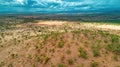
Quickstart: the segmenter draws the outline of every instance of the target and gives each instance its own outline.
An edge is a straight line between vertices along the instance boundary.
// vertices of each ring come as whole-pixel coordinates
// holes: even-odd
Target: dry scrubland
[[[8,29],[2,29],[0,33],[0,67],[120,67],[120,25],[107,24],[95,23],[74,22],[63,21],[37,21],[37,23],[27,23],[17,24],[12,26]]]

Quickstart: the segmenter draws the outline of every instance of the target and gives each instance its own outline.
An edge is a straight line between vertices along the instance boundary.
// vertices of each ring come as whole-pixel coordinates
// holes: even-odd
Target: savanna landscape
[[[79,15],[13,15],[8,14],[4,15],[1,15],[0,18],[0,67],[120,67],[120,15],[118,14],[97,14],[91,15],[93,14]]]

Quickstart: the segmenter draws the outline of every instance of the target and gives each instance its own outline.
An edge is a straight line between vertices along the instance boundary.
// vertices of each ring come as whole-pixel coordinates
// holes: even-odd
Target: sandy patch
[[[80,25],[78,24],[76,24],[76,22],[63,21],[59,21],[55,20],[57,21],[54,21],[50,20],[52,21],[47,21],[37,20],[37,23],[29,23],[21,25],[19,25],[19,27],[30,26],[30,27],[33,26],[40,26],[44,25],[47,26],[51,26],[55,25],[56,26],[63,25],[67,24],[69,27],[74,28],[81,28],[94,29],[94,28],[98,29],[102,29],[109,30],[107,29],[112,30],[120,30],[120,25],[116,25],[106,24],[94,23],[80,22],[79,21]],[[77,21],[77,23],[78,23],[78,22]]]
[[[100,25],[95,27],[100,28],[107,29],[116,30],[120,30],[120,26],[112,25]]]
[[[87,28],[91,28],[102,29],[109,30],[107,29],[112,30],[120,30],[120,25],[116,25],[106,24],[94,23],[84,23],[84,22],[80,25]]]
[[[36,24],[41,25],[62,25],[68,22],[64,21],[40,21]]]

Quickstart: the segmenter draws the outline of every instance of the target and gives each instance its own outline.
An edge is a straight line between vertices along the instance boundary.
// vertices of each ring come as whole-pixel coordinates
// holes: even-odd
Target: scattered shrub
[[[66,51],[67,54],[71,54],[71,51],[69,50]]]
[[[87,59],[87,54],[85,49],[81,47],[79,47],[78,50],[78,56],[83,58],[86,59]]]
[[[0,62],[0,67],[4,66],[6,64],[4,62]]]
[[[50,58],[46,55],[44,54],[40,56],[40,61],[44,64],[46,64],[49,60]]]
[[[36,54],[35,55],[35,59],[37,62],[41,61],[40,56]],[[31,55],[28,56],[31,58]]]
[[[53,52],[54,54],[55,50],[54,47],[53,49],[52,47],[49,51],[49,52]]]
[[[11,63],[7,66],[9,67],[13,67],[13,64]]]
[[[18,57],[18,54],[11,54],[11,57],[14,58]]]
[[[92,52],[94,57],[96,57],[100,56],[100,49],[101,49],[100,45],[93,45],[91,46]]]
[[[65,65],[60,63],[59,65],[58,63],[58,67],[67,67]]]
[[[64,46],[63,42],[59,42],[58,45],[59,48],[62,48]]]
[[[117,35],[111,34],[111,39],[112,43],[115,43],[119,42],[119,36]]]
[[[68,62],[68,64],[72,65],[73,64],[73,60],[71,59],[69,59]]]
[[[112,58],[114,59],[112,60],[118,61],[118,57],[120,57],[118,55],[114,54]]]
[[[93,67],[97,67],[98,66],[98,62],[91,62],[90,66]]]
[[[105,48],[110,51],[111,51],[116,54],[119,55],[120,55],[120,44],[107,44],[109,45],[105,45]]]
[[[77,67],[84,67],[84,64],[80,64],[82,65],[76,66]]]

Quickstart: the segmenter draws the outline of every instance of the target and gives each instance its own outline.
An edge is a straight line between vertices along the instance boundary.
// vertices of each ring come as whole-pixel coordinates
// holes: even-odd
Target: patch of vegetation
[[[6,64],[4,62],[0,62],[0,67],[4,66]]]
[[[83,42],[85,43],[84,46],[87,47],[88,47],[88,42]]]
[[[101,49],[100,45],[93,45],[91,46],[92,52],[94,57],[96,57],[100,56],[100,49]]]
[[[56,51],[54,50],[56,49],[52,48],[48,51],[54,53]]]
[[[112,60],[118,61],[119,56],[115,54],[114,54],[112,58],[114,59]]]
[[[110,51],[111,51],[116,54],[119,55],[120,55],[120,44],[107,44],[109,45],[105,45],[105,48]]]
[[[50,35],[44,35],[44,41],[46,41],[49,36]]]
[[[91,62],[90,67],[98,67],[99,63],[98,65],[98,62]]]
[[[116,66],[114,67],[120,67],[120,65]]]
[[[11,54],[11,56],[13,59],[19,56],[17,55],[19,54]]]
[[[69,49],[65,52],[68,54],[71,54],[71,51]]]
[[[45,54],[40,55],[36,54],[35,56],[35,60],[38,62],[43,63],[41,64],[45,64],[51,59]]]
[[[81,33],[81,30],[75,30],[71,31],[72,33],[77,34]]]
[[[119,41],[119,36],[117,35],[112,34],[110,35],[111,37],[111,42],[114,43],[118,43]]]
[[[38,45],[34,45],[34,46],[38,53],[39,52],[40,52],[42,44],[36,44]]]
[[[82,65],[76,66],[77,67],[84,67],[84,64],[80,64]]]
[[[32,64],[32,67],[36,67],[36,65],[34,64]]]
[[[67,67],[65,65],[60,63],[59,65],[58,63],[58,67]]]
[[[40,57],[40,61],[44,64],[46,64],[49,60],[50,59],[46,54],[42,54]]]
[[[78,56],[83,58],[86,59],[88,58],[86,50],[82,47],[79,47],[78,50]]]
[[[27,60],[26,64],[22,65],[25,66],[30,63],[31,63],[30,65],[34,67],[38,66],[39,64],[46,67],[46,66],[50,65],[50,67],[62,67],[71,66],[82,67],[87,66],[84,64],[90,64],[91,67],[95,67],[99,66],[98,62],[97,62],[91,61],[93,62],[89,63],[89,59],[94,58],[91,60],[93,60],[98,59],[99,62],[100,59],[97,58],[102,58],[103,59],[102,63],[104,64],[108,61],[109,56],[105,54],[109,53],[109,51],[113,52],[115,54],[112,54],[112,59],[116,61],[112,61],[109,63],[115,62],[115,63],[116,65],[120,65],[116,63],[118,63],[120,58],[119,56],[120,54],[120,38],[119,36],[114,34],[110,34],[111,31],[106,31],[94,29],[89,29],[81,23],[69,24],[65,26],[59,25],[61,26],[54,25],[50,25],[50,26],[46,24],[44,26],[44,24],[39,26],[39,24],[31,24],[34,22],[31,22],[30,25],[26,23],[12,25],[12,23],[9,27],[9,24],[0,24],[0,49],[3,53],[5,48],[5,50],[9,47],[12,47],[17,46],[21,48],[17,49],[10,48],[6,51],[9,51],[11,61],[15,61],[17,59],[22,59],[24,60],[19,60],[15,63],[22,63],[26,60]],[[1,62],[0,65],[0,67],[5,66],[11,67],[15,65],[8,62]],[[16,50],[17,51],[20,51],[18,50],[23,50],[21,54],[21,51],[20,53],[18,52],[19,58],[15,58],[18,57],[17,54],[11,54]],[[95,58],[91,57],[93,56],[89,56],[89,51],[86,49],[88,49],[90,48],[92,52],[94,57],[97,57]],[[84,62],[85,61],[81,62],[84,63],[80,65],[77,63],[75,63],[82,59],[86,61]],[[59,56],[59,64],[56,65],[56,62],[52,59],[57,59]],[[4,57],[2,58],[6,60],[4,61],[8,61],[9,57],[5,59]],[[76,57],[76,51],[78,52],[77,56]],[[9,33],[9,31],[14,31],[11,33]],[[27,19],[26,17],[26,20],[28,20],[32,18]],[[12,45],[12,44],[16,44],[17,45]],[[89,45],[89,44],[93,44],[94,45]],[[28,52],[32,51],[29,54]],[[69,58],[69,57],[73,57],[74,58]],[[7,39],[4,38],[8,38],[8,42]],[[102,50],[105,48],[106,50]],[[13,58],[15,59],[11,59],[11,57]],[[118,31],[114,32],[117,33],[117,32]],[[98,38],[98,39],[95,38],[99,37]],[[67,63],[67,64],[64,63],[68,62]],[[120,67],[119,66],[115,66],[118,67]],[[91,21],[90,23],[92,24]],[[15,35],[18,34],[17,36]],[[9,39],[10,36],[10,41]],[[76,48],[79,47],[78,49]],[[26,49],[21,49],[24,48]],[[27,50],[27,52],[26,52],[25,51]],[[18,21],[17,19],[16,21]],[[8,20],[7,22],[9,22]],[[42,22],[44,22],[43,20]],[[81,27],[83,26],[83,28]],[[108,44],[106,45],[104,44]],[[103,46],[105,45],[105,47]],[[75,53],[73,53],[74,51]],[[27,57],[26,54],[27,53]],[[23,55],[24,53],[25,55]],[[83,23],[84,25],[84,22]],[[93,23],[94,25],[94,22]],[[22,26],[23,25],[25,26]],[[68,48],[70,49],[67,49]],[[111,56],[110,57],[111,59]]]
[[[13,64],[11,63],[7,66],[9,67],[13,67]]]
[[[37,54],[35,54],[35,60],[38,62],[42,61],[41,60],[39,55]],[[32,59],[31,58],[31,56],[30,54],[28,58]]]
[[[58,47],[61,48],[65,45],[64,44],[62,41],[58,43]]]
[[[68,64],[72,65],[73,64],[73,60],[72,59],[68,59]]]

